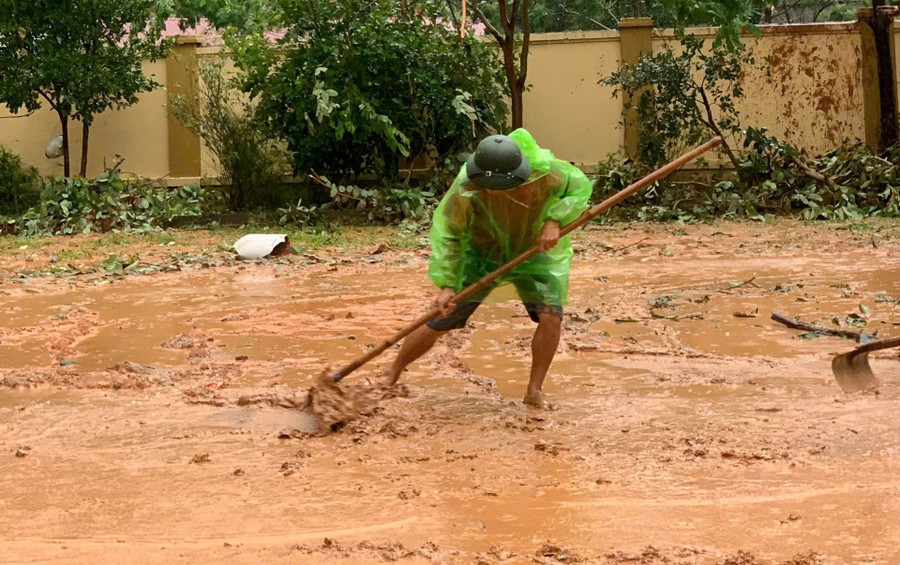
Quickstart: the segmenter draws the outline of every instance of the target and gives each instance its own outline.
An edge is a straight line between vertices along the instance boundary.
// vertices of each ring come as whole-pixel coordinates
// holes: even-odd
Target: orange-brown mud
[[[0,273],[0,562],[147,563],[151,562],[487,564],[900,564],[900,356],[895,349],[871,355],[872,370],[883,380],[878,391],[848,397],[839,390],[829,370],[832,355],[854,349],[854,342],[829,336],[810,340],[768,318],[775,311],[823,326],[859,329],[884,337],[900,334],[900,226],[888,222],[856,233],[846,226],[780,223],[596,228],[578,235],[563,341],[544,390],[559,408],[546,412],[522,406],[533,326],[515,300],[484,305],[467,328],[454,334],[404,374],[405,393],[388,398],[335,433],[316,435],[306,393],[324,367],[345,364],[419,315],[433,294],[425,273],[428,251],[333,250],[258,262],[236,262],[210,245],[207,259],[173,268],[135,268],[116,273],[66,271],[24,275],[16,252]],[[375,382],[390,353],[343,381],[349,385]]]

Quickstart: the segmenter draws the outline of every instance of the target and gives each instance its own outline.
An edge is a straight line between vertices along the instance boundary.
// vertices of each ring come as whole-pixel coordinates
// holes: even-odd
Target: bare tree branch
[[[526,80],[527,72],[528,53],[529,49],[531,31],[529,15],[529,8],[530,0],[524,0],[522,5],[523,35],[520,58],[520,71],[518,79],[519,88],[524,88]]]
[[[498,0],[498,5],[501,22],[505,30],[509,31],[509,21],[507,8],[507,4],[506,0]]]
[[[461,29],[460,21],[456,14],[451,0],[446,0],[446,4],[448,8],[452,19],[457,29]],[[464,21],[463,24],[464,26]]]
[[[484,25],[486,29],[495,39],[498,43],[502,45],[504,38],[480,9],[477,4],[472,4],[470,7],[475,14]]]

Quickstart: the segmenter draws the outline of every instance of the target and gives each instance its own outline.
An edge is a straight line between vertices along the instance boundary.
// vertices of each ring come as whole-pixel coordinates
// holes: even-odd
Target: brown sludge
[[[534,325],[510,292],[478,309],[467,328],[452,333],[402,375],[401,388],[383,390],[376,383],[394,349],[334,386],[316,380],[320,369],[347,363],[419,315],[432,298],[425,249],[372,251],[391,234],[382,231],[355,250],[322,250],[255,263],[236,263],[224,254],[149,275],[106,274],[79,263],[80,275],[56,274],[48,257],[97,243],[82,236],[49,240],[39,249],[5,251],[0,269],[0,563],[251,563],[331,565],[560,565],[893,565],[900,562],[900,448],[900,356],[893,350],[874,352],[869,361],[882,382],[878,391],[844,395],[831,375],[830,358],[858,345],[836,337],[805,336],[768,319],[773,311],[826,327],[876,332],[880,338],[900,334],[900,223],[877,220],[857,231],[846,224],[716,222],[710,225],[593,226],[578,235],[563,337],[544,389],[560,409],[538,410],[522,406]],[[171,249],[147,240],[113,252],[141,256],[141,265],[169,261],[168,253],[204,253],[221,244],[221,233],[174,233],[179,243]]]

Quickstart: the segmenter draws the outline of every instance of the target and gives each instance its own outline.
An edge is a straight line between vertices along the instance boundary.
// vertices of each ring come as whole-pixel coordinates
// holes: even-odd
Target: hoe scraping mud
[[[418,328],[439,315],[439,309],[434,307],[404,328],[354,361],[334,372],[327,371],[321,375],[316,386],[310,391],[308,408],[314,412],[319,421],[319,430],[335,429],[345,422],[365,412],[359,412],[373,405],[373,398],[384,394],[393,396],[393,391],[378,391],[374,388],[343,389],[337,385],[340,380],[369,362]],[[560,237],[568,234],[609,210],[633,194],[666,176],[696,158],[722,144],[722,137],[715,137],[634,183],[609,198],[585,211],[581,216],[560,230]],[[451,300],[458,303],[488,287],[499,278],[541,251],[536,245],[511,261],[460,292]]]
[[[835,356],[832,361],[832,367],[835,378],[844,392],[853,393],[878,386],[878,380],[871,369],[868,360],[868,354],[874,351],[896,347],[900,347],[900,337],[894,337],[869,342],[849,352]]]

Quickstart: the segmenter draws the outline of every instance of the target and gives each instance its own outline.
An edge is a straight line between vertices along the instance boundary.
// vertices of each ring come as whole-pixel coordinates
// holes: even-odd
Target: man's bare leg
[[[426,325],[423,325],[415,330],[405,338],[397,355],[393,363],[384,374],[386,385],[390,386],[396,383],[404,369],[411,363],[429,351],[444,332],[433,330]]]
[[[537,314],[540,320],[534,335],[532,346],[532,367],[526,395],[522,402],[526,404],[541,407],[547,404],[541,391],[543,382],[555,355],[561,334],[561,318],[549,312],[542,312]]]

